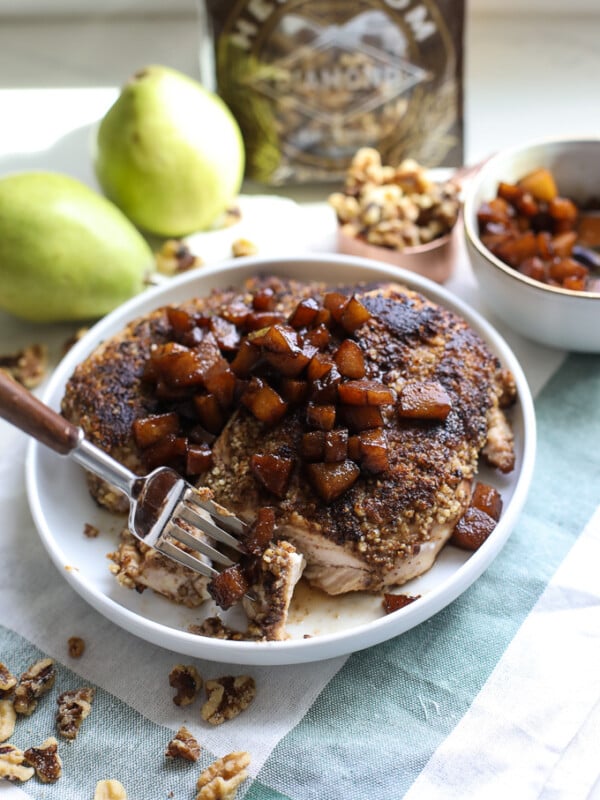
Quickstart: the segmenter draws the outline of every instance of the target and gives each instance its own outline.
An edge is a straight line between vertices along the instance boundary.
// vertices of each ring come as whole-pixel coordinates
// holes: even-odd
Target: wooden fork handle
[[[72,451],[80,441],[81,435],[81,430],[40,401],[26,389],[18,383],[4,370],[0,368],[0,416],[18,428],[58,453],[65,455]]]

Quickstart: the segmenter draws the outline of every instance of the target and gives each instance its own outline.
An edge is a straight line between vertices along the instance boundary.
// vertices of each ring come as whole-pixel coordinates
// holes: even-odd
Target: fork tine
[[[176,518],[169,522],[165,529],[163,536],[167,535],[210,558],[212,561],[225,566],[232,566],[234,563],[230,558],[212,546],[204,540],[196,536],[180,524],[178,519]]]
[[[197,528],[210,537],[221,543],[226,545],[239,552],[244,552],[240,542],[232,535],[213,522],[211,518],[201,514],[185,501],[178,505],[173,516],[182,518],[193,526]],[[234,518],[242,525],[241,521]]]
[[[207,578],[211,579],[217,576],[219,572],[205,562],[182,550],[172,543],[167,540],[163,540],[157,544],[157,548],[161,553]]]
[[[233,514],[229,512],[223,507],[211,500],[204,499],[197,490],[192,487],[188,487],[184,493],[183,500],[187,502],[191,505],[195,505],[207,512],[218,521],[221,526],[231,531],[234,535],[241,536],[246,532],[248,526],[241,520]]]

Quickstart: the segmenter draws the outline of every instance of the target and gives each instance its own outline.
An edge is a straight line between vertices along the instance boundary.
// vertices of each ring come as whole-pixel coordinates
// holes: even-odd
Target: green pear
[[[26,320],[37,322],[71,321],[98,318],[143,289],[145,276],[154,268],[154,256],[146,241],[120,210],[101,195],[69,176],[48,172],[24,172],[0,178],[0,308]]]
[[[245,155],[241,132],[233,116],[221,99],[184,74],[166,67],[153,65],[139,71],[125,84],[118,98],[101,121],[97,135],[95,163],[96,175],[105,194],[141,229],[160,236],[178,237],[210,227],[231,203],[239,191],[243,176]]]

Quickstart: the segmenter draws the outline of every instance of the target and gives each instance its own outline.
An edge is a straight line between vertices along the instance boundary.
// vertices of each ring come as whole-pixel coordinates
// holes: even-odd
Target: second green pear
[[[244,146],[239,126],[221,99],[184,74],[164,66],[152,65],[139,71],[125,84],[118,98],[102,120],[98,131],[95,167],[98,180],[105,194],[141,229],[160,236],[178,237],[209,228],[233,201],[240,189],[244,170]]]

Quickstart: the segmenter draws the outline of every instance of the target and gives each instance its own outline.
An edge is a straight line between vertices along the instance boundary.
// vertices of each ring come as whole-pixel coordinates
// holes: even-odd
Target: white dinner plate
[[[258,272],[347,283],[369,280],[398,280],[464,317],[515,376],[519,400],[511,412],[517,458],[515,470],[507,476],[484,468],[480,475],[499,489],[504,501],[503,514],[495,530],[479,550],[470,554],[447,545],[429,572],[405,585],[401,591],[421,597],[411,604],[387,616],[382,613],[381,596],[358,593],[331,598],[302,586],[295,594],[288,627],[291,638],[280,642],[231,641],[204,637],[188,632],[188,627],[216,611],[209,603],[196,610],[178,606],[148,590],[141,594],[121,587],[110,573],[106,553],[113,549],[124,520],[100,509],[87,492],[83,471],[73,462],[32,441],[27,458],[27,489],[33,516],[44,545],[57,568],[73,588],[98,611],[123,628],[152,643],[186,655],[236,664],[285,664],[315,661],[353,652],[397,636],[431,617],[465,591],[483,572],[500,551],[512,531],[523,506],[531,482],[535,453],[535,418],[532,397],[520,365],[504,340],[481,316],[442,287],[412,273],[360,259],[338,256],[309,255],[296,258],[256,258],[239,260],[186,273],[127,302],[96,324],[70,351],[56,369],[43,398],[48,405],[59,410],[65,384],[76,366],[103,340],[121,330],[131,320],[161,305],[207,294],[212,288],[239,285],[244,279]],[[84,537],[84,524],[94,524],[101,532],[97,538]]]

